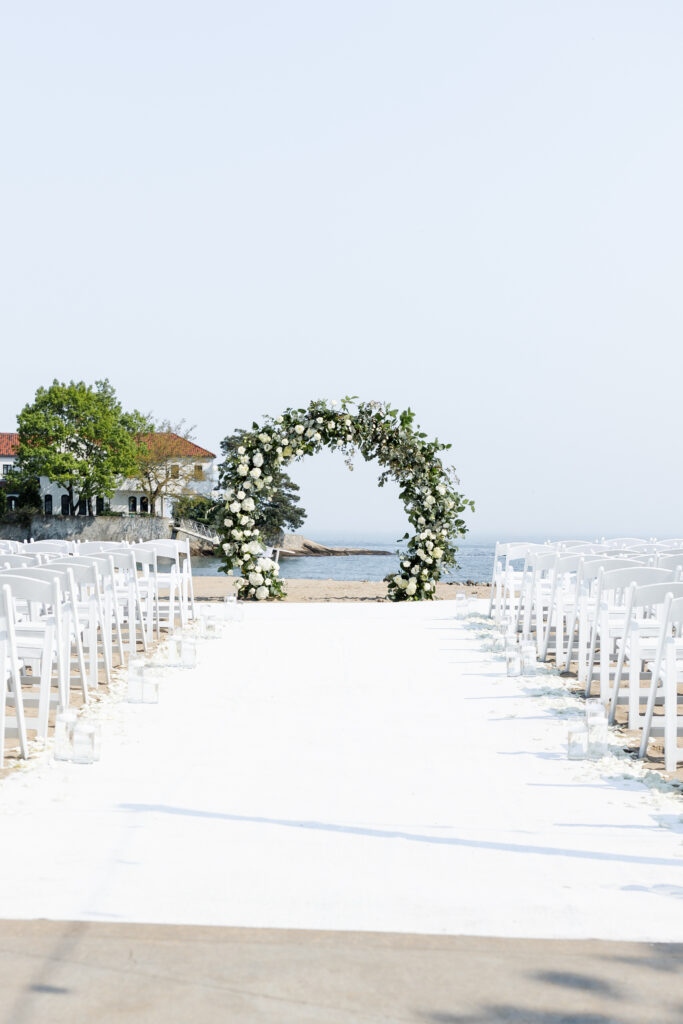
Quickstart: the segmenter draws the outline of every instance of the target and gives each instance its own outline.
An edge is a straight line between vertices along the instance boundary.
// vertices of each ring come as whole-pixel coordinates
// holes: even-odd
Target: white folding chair
[[[28,755],[28,744],[24,713],[20,666],[15,636],[13,603],[9,586],[0,586],[0,682],[3,690],[0,696],[0,769],[3,765],[6,739],[16,739],[19,743],[20,756],[25,759]]]
[[[59,579],[55,576],[52,580],[31,579],[3,571],[0,575],[0,581],[10,595],[15,626],[16,647],[18,656],[24,664],[38,670],[38,675],[22,676],[22,683],[33,686],[38,682],[39,694],[23,693],[23,707],[38,707],[37,734],[44,739],[47,735],[50,707],[63,708],[67,706],[68,670],[64,660],[62,609],[62,599]],[[56,669],[56,693],[53,692],[53,668]],[[26,720],[27,731],[32,727],[32,721]]]
[[[643,727],[645,717],[641,710],[641,703],[647,700],[650,685],[643,686],[640,682],[643,665],[655,658],[668,598],[683,598],[683,582],[668,581],[644,586],[631,585],[627,595],[624,632],[622,637],[617,640],[618,659],[612,689],[608,721],[613,724],[618,703],[628,703],[628,728],[634,730]],[[628,664],[628,694],[624,696],[622,690],[624,664]]]
[[[585,697],[590,695],[596,653],[599,653],[600,698],[606,706],[611,697],[610,682],[611,655],[618,639],[623,639],[630,616],[629,602],[632,598],[631,587],[674,582],[674,574],[668,570],[639,566],[617,568],[600,568],[597,579],[594,608],[592,619],[590,646],[587,662]]]

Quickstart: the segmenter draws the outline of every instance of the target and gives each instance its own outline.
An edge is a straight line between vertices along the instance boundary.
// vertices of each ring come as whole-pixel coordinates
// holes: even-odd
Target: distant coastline
[[[391,556],[397,552],[364,547],[329,546],[311,540],[299,534],[285,534],[283,539],[278,546],[280,558],[308,557],[361,556]]]

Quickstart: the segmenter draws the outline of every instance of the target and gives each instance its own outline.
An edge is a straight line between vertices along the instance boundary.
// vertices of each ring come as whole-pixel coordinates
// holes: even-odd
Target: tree
[[[276,545],[281,538],[281,534],[289,529],[295,531],[301,527],[307,516],[305,509],[298,504],[300,488],[283,469],[273,470],[273,495],[260,505],[259,526],[263,540],[269,545]],[[221,443],[221,448],[227,457],[233,457],[241,445],[246,431],[240,429],[224,439]]]
[[[134,467],[129,480],[138,487],[148,499],[150,514],[156,515],[157,503],[163,503],[165,497],[179,497],[191,490],[190,484],[194,479],[194,460],[191,464],[182,452],[182,441],[192,442],[194,435],[194,426],[187,427],[184,420],[174,424],[167,420],[155,422],[148,416],[145,430],[139,432],[136,439]]]
[[[135,436],[147,421],[139,413],[125,414],[109,381],[105,379],[92,385],[72,381],[67,384],[54,380],[50,388],[39,388],[33,402],[24,407],[18,417],[18,444],[16,465],[21,476],[27,478],[45,476],[68,492],[70,514],[75,515],[79,501],[85,501],[91,515],[93,496],[111,497],[121,476],[129,475],[135,460]]]

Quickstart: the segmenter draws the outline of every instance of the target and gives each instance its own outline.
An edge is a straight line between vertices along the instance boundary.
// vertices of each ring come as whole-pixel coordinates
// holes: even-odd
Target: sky
[[[52,379],[111,380],[124,406],[195,424],[197,442],[214,451],[233,429],[315,398],[354,394],[414,409],[425,432],[450,443],[463,492],[477,503],[469,522],[472,537],[683,535],[683,476],[678,467],[683,325],[683,7],[678,0],[547,0],[268,2],[118,0],[117,4],[36,0],[30,4],[0,4],[0,341],[3,355],[2,430],[13,430],[18,410]],[[349,475],[339,454],[325,453],[292,468],[309,515],[304,532],[315,537],[397,537],[406,524],[395,487],[376,488],[377,466],[361,464]]]

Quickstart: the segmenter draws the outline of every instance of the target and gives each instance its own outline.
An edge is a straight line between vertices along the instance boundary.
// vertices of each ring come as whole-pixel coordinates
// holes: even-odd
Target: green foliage
[[[68,492],[71,514],[75,514],[79,500],[85,500],[90,505],[94,496],[111,496],[116,488],[117,480],[131,472],[135,463],[135,434],[144,419],[139,413],[124,413],[109,380],[97,381],[94,386],[72,381],[67,384],[54,380],[50,388],[39,388],[33,402],[24,407],[18,417],[19,446],[17,452],[17,465],[22,475],[36,477],[45,476]]]
[[[298,504],[300,488],[282,468],[273,466],[271,487],[262,496],[259,509],[259,529],[264,542],[269,545],[276,545],[283,533],[289,530],[295,531],[303,525],[307,515],[305,509]],[[238,458],[238,451],[248,436],[246,431],[238,430],[221,442],[221,449],[228,459]],[[220,517],[215,518],[214,526],[220,527]]]
[[[222,508],[222,504],[208,497],[200,495],[182,495],[175,501],[173,510],[175,520],[190,519],[207,526],[215,526],[218,514]]]
[[[43,509],[39,482],[38,478],[20,472],[15,469],[4,478],[0,501],[0,515],[7,522],[19,523],[24,526],[28,526],[33,516],[42,513]],[[9,508],[8,494],[16,496],[16,503],[13,509]]]
[[[349,463],[357,451],[368,461],[376,459],[383,468],[378,481],[381,487],[390,478],[397,481],[409,521],[415,530],[401,559],[399,573],[387,578],[389,599],[396,601],[434,599],[442,567],[455,565],[456,539],[467,532],[462,513],[475,505],[456,490],[458,480],[454,469],[443,464],[440,454],[451,446],[427,439],[426,434],[413,427],[414,413],[409,409],[401,413],[384,402],[359,402],[355,396],[348,396],[339,403],[313,402],[305,409],[288,409],[280,416],[226,439],[222,446],[226,457],[219,470],[227,498],[222,529],[223,570],[231,574],[238,566],[243,576],[237,582],[241,599],[260,599],[283,596],[284,590],[276,564],[263,556],[262,546],[267,534],[267,512],[284,466],[327,447],[342,450]]]

